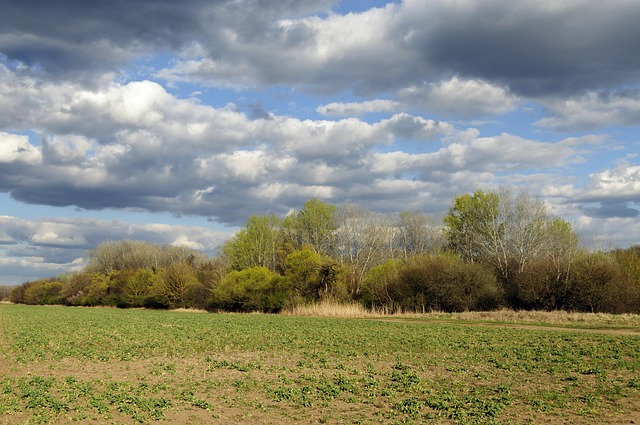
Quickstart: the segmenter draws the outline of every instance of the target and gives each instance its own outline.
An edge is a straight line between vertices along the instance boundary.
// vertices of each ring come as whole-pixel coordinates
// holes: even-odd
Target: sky
[[[481,0],[340,1],[336,0],[119,0],[104,2],[75,0],[0,0],[0,283],[11,284],[81,270],[89,251],[101,242],[128,239],[187,246],[211,254],[255,213],[285,215],[314,197],[335,205],[353,204],[382,213],[417,210],[441,218],[457,195],[506,187],[544,199],[552,213],[569,221],[583,242],[602,248],[625,247],[640,243],[640,4],[635,0]]]

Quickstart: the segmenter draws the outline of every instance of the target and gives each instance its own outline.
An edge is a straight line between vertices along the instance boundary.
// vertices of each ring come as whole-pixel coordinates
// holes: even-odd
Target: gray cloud
[[[640,64],[639,45],[630,41],[640,38],[640,28],[635,24],[640,16],[640,5],[629,1],[609,3],[588,0],[561,4],[552,0],[542,1],[508,2],[492,0],[480,2],[407,2],[407,15],[417,21],[428,16],[427,24],[416,30],[411,44],[416,52],[420,51],[425,63],[434,64],[443,72],[453,71],[464,77],[478,78],[504,84],[516,93],[533,96],[545,95],[551,93],[570,93],[606,88],[611,86],[635,81]]]
[[[596,92],[589,92],[581,96],[566,98],[553,98],[544,102],[548,112],[549,116],[540,120],[535,124],[541,127],[550,127],[557,131],[587,131],[618,124],[629,126],[634,126],[640,124],[640,89],[636,88],[630,89]]]
[[[401,4],[345,15],[312,15],[317,12],[328,12],[335,1],[286,1],[278,2],[190,0],[186,2],[156,1],[114,1],[106,5],[83,1],[42,2],[32,0],[25,2],[3,1],[0,22],[0,50],[7,58],[29,66],[36,74],[73,77],[82,72],[114,72],[140,54],[152,54],[167,50],[184,53],[183,59],[159,74],[170,79],[187,79],[213,84],[296,84],[313,92],[349,89],[361,94],[385,92],[449,80],[456,75],[468,81],[480,80],[525,96],[596,91],[636,81],[640,63],[639,29],[640,5],[630,1],[607,4],[594,0],[559,4],[554,0],[511,2],[492,0],[482,2],[406,1]]]
[[[587,216],[597,218],[632,218],[640,216],[640,210],[631,207],[625,203],[608,203],[610,204],[599,205],[595,207],[585,207],[584,210]]]
[[[275,19],[285,16],[297,16],[317,11],[327,11],[333,1],[273,1],[189,0],[184,2],[139,0],[131,1],[118,0],[102,3],[68,0],[49,2],[30,0],[20,2],[5,0],[0,3],[3,12],[0,16],[0,50],[6,57],[29,67],[36,73],[71,79],[88,72],[114,72],[138,55],[170,50],[176,51],[190,45],[194,40],[205,42],[214,50],[224,51],[225,29],[230,27],[248,43],[264,34]]]

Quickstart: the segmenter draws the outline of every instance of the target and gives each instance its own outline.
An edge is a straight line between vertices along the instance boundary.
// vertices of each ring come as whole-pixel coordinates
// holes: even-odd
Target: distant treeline
[[[224,244],[219,255],[212,258],[185,247],[161,246],[137,241],[105,242],[90,252],[87,265],[81,273],[23,283],[11,291],[10,300],[17,303],[162,308],[195,308],[208,310],[277,312],[284,308],[329,299],[338,302],[360,302],[365,306],[393,312],[406,311],[457,311],[507,308],[623,313],[640,313],[640,246],[600,253],[579,249],[578,240],[569,223],[550,214],[544,202],[525,193],[513,194],[508,189],[495,192],[478,192],[457,197],[441,224],[419,211],[383,215],[352,205],[333,206],[314,198],[305,203],[302,209],[282,218],[275,216],[252,216],[241,230]]]

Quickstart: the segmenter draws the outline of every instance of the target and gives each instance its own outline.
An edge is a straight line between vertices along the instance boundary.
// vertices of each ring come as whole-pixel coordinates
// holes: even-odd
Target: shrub
[[[463,262],[459,257],[450,255],[441,255],[436,257],[430,256],[416,258],[400,270],[397,281],[389,287],[389,297],[404,309],[423,311],[436,310],[453,311],[484,310],[498,308],[501,298],[501,292],[495,277],[491,271],[480,264]]]
[[[575,283],[570,277],[570,273],[571,268],[566,264],[555,263],[545,258],[541,258],[527,263],[524,268],[513,277],[514,295],[511,301],[514,307],[529,309],[541,309],[551,311],[566,308],[570,296],[574,290],[572,287]]]
[[[286,281],[279,275],[265,267],[253,267],[239,271],[231,271],[214,290],[209,304],[208,309],[221,309],[229,311],[244,312],[253,311],[276,312],[282,308],[289,288]]]
[[[616,313],[631,312],[637,309],[637,291],[632,281],[626,277],[619,265],[612,256],[602,253],[584,254],[578,258],[572,268],[571,275],[572,289],[567,307],[574,310],[590,312],[605,312]]]

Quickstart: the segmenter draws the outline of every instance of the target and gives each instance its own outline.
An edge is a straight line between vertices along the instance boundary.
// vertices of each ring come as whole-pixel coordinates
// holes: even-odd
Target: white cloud
[[[591,181],[581,197],[583,199],[605,200],[610,199],[618,201],[629,201],[640,202],[640,166],[627,164],[622,164],[614,169],[609,169],[598,172],[591,175]]]
[[[578,130],[587,131],[618,124],[631,126],[640,125],[640,90],[636,89],[631,91],[607,94],[599,94],[595,92],[590,92],[581,96],[564,99],[558,99],[550,100],[545,103],[549,116],[538,121],[534,124],[541,127],[549,127],[559,131],[573,131]]]
[[[368,101],[343,103],[341,102],[334,102],[318,107],[317,110],[320,114],[328,116],[360,116],[368,113],[377,112],[387,112],[397,110],[400,106],[399,102],[385,99],[377,99]]]
[[[579,151],[572,146],[576,141],[566,142],[550,143],[524,139],[510,134],[503,134],[495,137],[476,138],[469,140],[463,139],[457,142],[453,142],[435,152],[414,154],[400,151],[384,153],[373,153],[369,159],[371,170],[378,173],[402,173],[409,172],[431,174],[436,171],[448,172],[452,173],[458,170],[481,172],[487,171],[492,173],[533,168],[545,168],[564,165],[574,160]]]
[[[426,83],[419,86],[414,85],[398,91],[398,99],[407,106],[431,112],[448,115],[459,115],[464,117],[501,115],[513,111],[521,100],[516,96],[510,93],[508,89],[478,79],[464,79],[457,77],[450,78],[452,79]]]
[[[34,165],[39,163],[42,159],[42,154],[37,148],[30,144],[28,136],[24,136],[0,132],[0,163],[5,163],[20,162]]]

